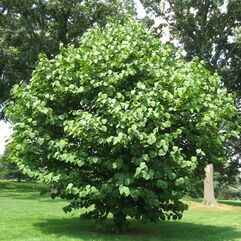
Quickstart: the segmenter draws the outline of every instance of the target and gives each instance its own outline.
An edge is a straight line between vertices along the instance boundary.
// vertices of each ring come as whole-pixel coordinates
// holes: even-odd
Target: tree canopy
[[[17,164],[14,162],[9,162],[6,152],[1,155],[0,156],[0,179],[18,179],[16,180],[21,181],[23,179],[28,179],[28,176],[21,173],[18,168]]]
[[[187,54],[186,58],[190,60],[196,57],[204,61],[207,68],[213,72],[217,72],[221,77],[222,81],[228,89],[230,91],[236,91],[241,97],[241,72],[240,68],[241,62],[241,49],[237,43],[237,42],[232,41],[233,31],[241,25],[241,6],[240,1],[234,0],[227,1],[226,6],[222,0],[200,0],[196,1],[184,0],[141,0],[147,10],[155,15],[155,16],[160,17],[164,20],[160,26],[161,29],[166,26],[170,29],[171,37],[177,39],[183,46]]]
[[[217,73],[221,77],[220,88],[224,86],[231,92],[237,93],[236,105],[240,110],[241,96],[241,50],[239,36],[239,31],[241,23],[241,5],[240,1],[232,0],[227,1],[215,0],[196,1],[182,0],[141,0],[147,11],[162,19],[161,25],[155,29],[159,30],[159,36],[163,34],[166,27],[170,30],[170,34],[171,42],[176,41],[183,47],[186,53],[186,59],[189,61],[196,57],[203,61],[205,67],[213,73]],[[240,172],[240,162],[241,144],[240,140],[235,142],[230,142],[226,148],[229,148],[231,161],[226,165],[215,165],[215,169],[220,172],[219,179],[219,183],[232,182]]]
[[[89,28],[96,24],[105,25],[109,17],[118,19],[127,13],[134,14],[135,10],[134,5],[132,0],[95,0],[91,1],[83,0],[51,0],[47,1],[43,0],[23,0],[19,1],[11,0],[0,0],[0,90],[0,108],[10,97],[10,91],[14,84],[23,80],[28,83],[36,63],[39,53],[45,53],[49,58],[53,58],[58,52],[60,43],[66,45],[70,43],[74,44],[78,43],[77,39]]]
[[[42,54],[28,86],[24,83],[15,87],[13,93],[13,101],[9,103],[6,112],[14,127],[14,132],[9,148],[10,155],[24,173],[56,186],[56,192],[53,196],[59,196],[70,201],[65,211],[89,206],[87,216],[100,220],[105,219],[109,213],[113,214],[114,224],[121,229],[129,216],[137,219],[154,221],[180,218],[186,207],[180,200],[187,189],[191,179],[200,177],[207,162],[219,162],[227,158],[224,143],[237,136],[237,124],[233,96],[224,89],[219,89],[219,78],[208,71],[197,60],[186,62],[174,53],[170,47],[162,45],[159,40],[146,31],[143,27],[128,19],[123,25],[120,21],[110,23],[104,29],[98,26],[85,33],[80,40],[78,49],[70,45],[67,49],[62,46],[60,52],[53,60]]]

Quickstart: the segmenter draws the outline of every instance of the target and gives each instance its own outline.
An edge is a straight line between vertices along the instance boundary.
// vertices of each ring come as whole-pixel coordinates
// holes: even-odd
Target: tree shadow
[[[35,200],[41,202],[62,202],[64,201],[58,198],[57,198],[53,200],[48,194],[44,194],[42,195],[40,191],[36,190],[37,191],[31,190],[20,189],[16,190],[9,190],[5,189],[7,190],[2,190],[0,193],[0,198],[9,198],[17,200]]]
[[[238,201],[232,200],[218,200],[218,204],[219,203],[227,205],[241,207],[241,201],[237,200]]]
[[[95,240],[141,240],[145,241],[147,240],[178,241],[234,241],[241,237],[241,232],[231,227],[225,227],[205,225],[179,221],[172,221],[162,222],[158,224],[139,225],[139,223],[135,221],[131,221],[130,229],[126,232],[122,234],[117,234],[110,231],[110,227],[106,226],[99,228],[96,225],[94,221],[82,220],[78,218],[64,219],[48,219],[34,224],[34,227],[39,229],[43,234],[52,235],[54,234],[57,237],[69,237],[73,239],[86,241]]]
[[[94,221],[84,220],[74,217],[71,218],[67,217],[62,219],[43,219],[33,224],[35,228],[39,229],[44,234],[54,235],[57,237],[69,237],[75,240],[84,240],[88,241],[93,240],[124,240],[140,240],[147,241],[145,240],[179,241],[233,241],[241,238],[241,231],[237,230],[229,226],[225,227],[205,225],[181,221],[175,221],[163,222],[156,224],[144,224],[139,225],[139,223],[135,221],[131,221],[131,223],[129,231],[125,233],[117,235],[110,232],[110,226],[104,226],[98,227]],[[42,202],[54,202],[58,201],[62,202],[64,201],[59,199],[52,201],[48,195],[41,197],[38,191],[14,190],[1,190],[0,194],[0,198],[2,197],[26,200],[34,200]],[[229,201],[220,201],[220,203],[235,206],[241,206],[241,202]]]
[[[0,179],[0,189],[12,190],[16,190],[33,191],[39,191],[47,189],[47,187],[42,184],[37,183],[33,182],[29,182],[23,181],[24,182],[12,181],[1,181]]]

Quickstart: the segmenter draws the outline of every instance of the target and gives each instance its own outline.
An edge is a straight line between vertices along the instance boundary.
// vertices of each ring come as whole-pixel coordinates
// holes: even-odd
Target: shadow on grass
[[[32,190],[28,190],[22,189],[14,190],[4,189],[0,191],[0,198],[9,198],[19,200],[34,200],[42,202],[57,202],[62,201],[60,202],[64,201],[60,199],[54,199],[54,200],[47,194],[41,195],[40,191],[36,190],[37,191]]]
[[[237,200],[238,201],[232,200],[220,200],[217,202],[223,204],[227,205],[241,207],[241,201]]]
[[[48,219],[34,224],[35,228],[37,228],[44,234],[51,235],[55,235],[58,237],[67,237],[78,240],[84,240],[88,241],[93,240],[109,240],[107,241],[116,240],[146,240],[179,241],[233,241],[241,237],[241,232],[237,231],[231,227],[222,227],[206,225],[197,224],[179,221],[177,222],[172,221],[168,222],[164,222],[157,224],[139,225],[136,221],[131,222],[130,229],[126,233],[120,234],[111,233],[107,225],[103,228],[97,228],[94,221],[82,220],[78,218],[66,219],[61,220],[57,219]]]
[[[19,190],[23,189],[25,190],[34,191],[38,190],[39,191],[46,190],[46,185],[33,182],[27,182],[25,181],[21,182],[6,180],[0,180],[0,189],[6,189],[11,190],[9,189],[15,190]]]

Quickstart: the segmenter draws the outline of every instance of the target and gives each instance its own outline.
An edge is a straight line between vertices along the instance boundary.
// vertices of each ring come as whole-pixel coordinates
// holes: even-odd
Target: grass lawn
[[[143,224],[141,225],[137,222],[132,222],[130,231],[125,234],[114,234],[109,232],[107,228],[98,228],[94,221],[79,220],[79,213],[65,214],[62,209],[66,202],[59,200],[52,200],[47,196],[40,196],[38,191],[27,187],[22,184],[22,186],[17,186],[13,183],[9,185],[0,181],[0,241],[74,241],[78,240],[95,241],[106,241],[121,240],[126,241],[130,240],[175,241],[241,241],[241,201],[222,201],[219,207],[213,208],[205,208],[197,201],[187,201],[190,205],[190,210],[184,213],[184,218],[180,221],[172,221],[162,222],[158,224]]]

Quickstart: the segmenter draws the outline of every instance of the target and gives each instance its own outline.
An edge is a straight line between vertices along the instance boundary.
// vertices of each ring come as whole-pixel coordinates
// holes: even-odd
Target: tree
[[[70,201],[69,205],[65,207],[65,211],[86,207],[94,207],[87,210],[87,217],[99,220],[105,219],[109,213],[113,214],[113,220],[117,228],[121,229],[125,226],[127,216],[137,219],[154,221],[181,218],[183,212],[187,207],[180,199],[188,188],[191,179],[204,175],[200,171],[206,166],[207,160],[211,163],[220,161],[226,158],[226,150],[222,147],[225,142],[237,136],[237,125],[233,96],[224,89],[219,89],[219,78],[208,71],[196,60],[189,63],[174,55],[171,47],[161,45],[159,40],[146,31],[144,27],[127,18],[124,23],[114,21],[103,29],[98,26],[84,34],[80,40],[79,47],[70,46],[62,49],[55,59],[49,60],[46,56],[42,55],[28,85],[22,84],[14,88],[13,101],[9,103],[6,113],[14,127],[12,141],[8,147],[12,158],[25,173],[47,183],[54,182],[57,190],[54,195]]]
[[[217,72],[221,76],[222,80],[227,88],[232,91],[237,91],[240,95],[241,74],[239,66],[241,53],[237,43],[230,41],[230,38],[233,34],[233,30],[239,27],[241,23],[241,6],[240,1],[230,0],[226,6],[223,5],[223,1],[206,0],[202,1],[159,0],[141,0],[147,10],[164,19],[166,24],[160,24],[160,28],[168,26],[170,30],[172,38],[178,39],[183,46],[187,54],[186,57],[189,60],[196,57],[204,61],[206,67],[213,72]]]
[[[17,179],[18,181],[22,181],[20,180],[28,178],[28,176],[23,174],[24,173],[20,172],[18,168],[16,163],[8,161],[8,159],[6,153],[4,153],[4,154],[0,156],[0,179]]]
[[[0,90],[0,111],[2,115],[1,108],[11,96],[10,91],[14,84],[18,83],[23,80],[27,83],[31,77],[32,72],[35,67],[35,62],[37,61],[39,53],[45,53],[49,58],[53,58],[58,52],[60,43],[66,45],[70,43],[77,45],[78,43],[77,39],[88,29],[97,24],[105,25],[109,17],[120,19],[127,12],[134,15],[135,12],[133,0],[126,0],[122,1],[116,0],[96,0],[92,1],[82,0],[51,0],[47,1],[43,0],[24,0],[20,1],[10,0],[0,0]]]
[[[241,49],[237,43],[230,40],[233,34],[233,29],[236,29],[241,23],[241,4],[237,1],[230,0],[226,6],[225,6],[222,1],[204,0],[206,1],[191,1],[169,0],[162,1],[158,0],[142,0],[142,2],[148,11],[152,12],[157,16],[161,17],[165,20],[165,24],[160,25],[161,30],[165,25],[169,27],[172,38],[177,39],[183,47],[186,53],[186,59],[190,60],[197,57],[204,62],[206,68],[207,68],[214,73],[218,73],[221,78],[220,88],[225,85],[228,90],[237,92],[237,103],[241,96],[241,73],[240,69],[241,61]],[[218,171],[223,173],[227,172],[233,176],[236,176],[239,171],[240,164],[237,155],[240,155],[240,142],[236,141],[236,143],[229,143],[230,159],[232,160],[231,167],[236,166],[232,169],[232,174],[229,167],[227,171],[223,170],[224,165],[218,167],[222,169]],[[209,197],[213,197],[213,200],[205,200],[204,203],[215,203],[214,195],[208,195]],[[209,166],[204,170],[209,170]],[[205,175],[210,176],[210,172]],[[206,178],[206,183],[210,183]],[[229,180],[233,180],[231,176]]]

